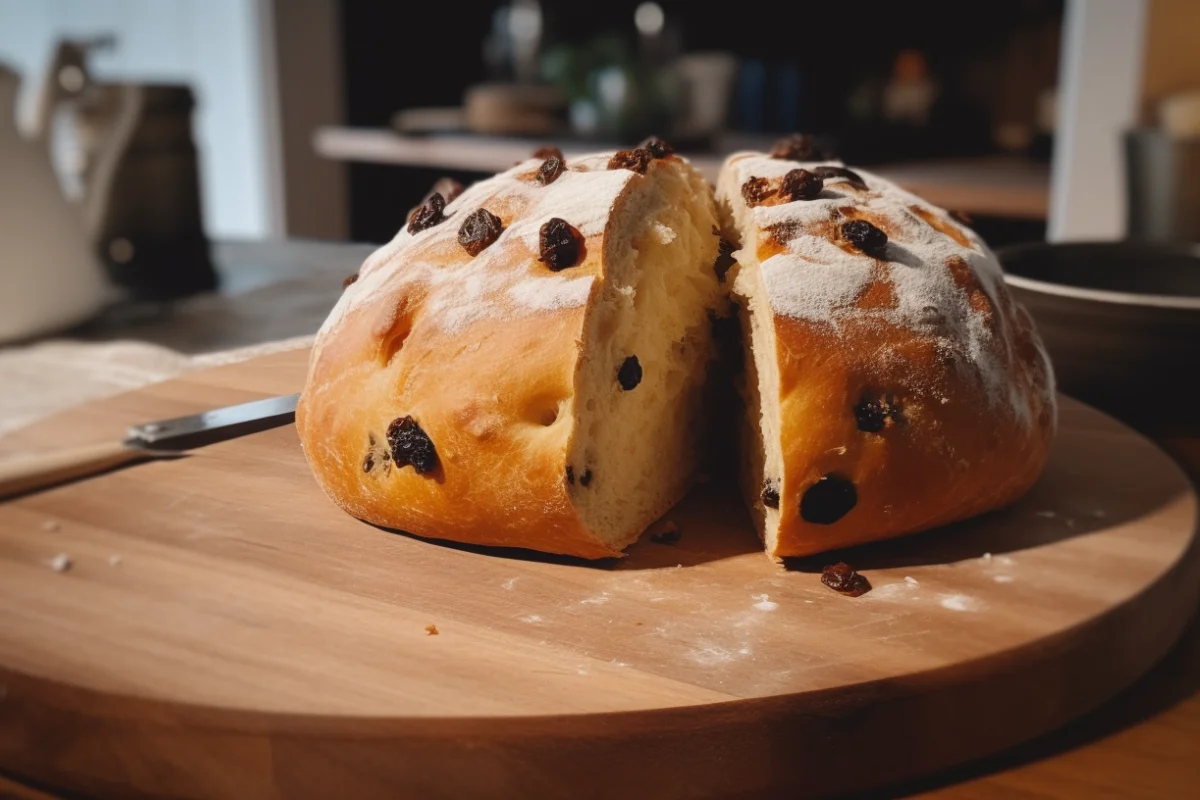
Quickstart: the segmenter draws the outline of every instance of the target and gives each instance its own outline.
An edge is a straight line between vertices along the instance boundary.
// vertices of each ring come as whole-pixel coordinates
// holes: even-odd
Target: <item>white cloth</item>
[[[309,346],[314,338],[308,335],[228,350],[191,356],[160,346],[133,340],[95,343],[66,340],[53,340],[22,347],[0,349],[0,435],[76,405],[110,396],[174,377],[187,371],[238,362],[262,355]]]

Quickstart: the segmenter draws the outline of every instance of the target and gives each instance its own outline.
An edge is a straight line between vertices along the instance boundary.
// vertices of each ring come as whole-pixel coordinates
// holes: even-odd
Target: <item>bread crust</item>
[[[297,408],[297,429],[314,476],[330,498],[350,514],[374,524],[422,536],[473,544],[524,548],[590,558],[621,555],[586,527],[570,499],[579,482],[568,483],[566,459],[574,434],[575,385],[589,313],[596,307],[610,255],[610,223],[644,176],[627,169],[607,169],[608,154],[572,160],[567,170],[545,186],[535,180],[541,160],[531,160],[470,188],[445,209],[446,221],[414,234],[406,230],[370,257],[317,336],[305,388]],[[403,416],[412,416],[437,448],[438,467],[424,474],[384,459],[388,424]],[[555,216],[578,228],[585,242],[581,261],[556,273],[539,260],[538,230]],[[461,221],[480,207],[499,217],[505,228],[499,239],[473,257],[455,240]],[[679,168],[656,160],[648,169]],[[374,454],[370,471],[364,469],[368,453]]]
[[[717,198],[743,224],[741,258],[761,270],[776,344],[772,357],[779,371],[778,394],[762,402],[778,403],[783,475],[764,477],[779,480],[779,529],[772,557],[802,556],[928,529],[1004,506],[1024,494],[1038,477],[1047,458],[1056,423],[1053,372],[1029,314],[1012,299],[1003,282],[1000,266],[981,238],[945,213],[867,171],[855,170],[866,186],[841,178],[828,179],[819,200],[768,201],[750,209],[739,188],[755,176],[775,180],[791,169],[816,166],[740,153],[727,161]],[[800,510],[806,493],[826,476],[853,485],[854,506],[833,522],[809,521]],[[856,250],[840,231],[842,222],[866,218],[885,232],[895,249],[878,259]],[[943,305],[927,307],[928,320],[904,312],[922,298],[902,296],[907,291],[944,299]],[[766,513],[758,487],[750,488],[747,499],[760,523]],[[920,291],[907,283],[917,274],[896,270],[922,270]],[[750,197],[757,202],[762,188],[754,184]],[[861,424],[855,406],[863,405]],[[750,247],[757,259],[745,258]]]

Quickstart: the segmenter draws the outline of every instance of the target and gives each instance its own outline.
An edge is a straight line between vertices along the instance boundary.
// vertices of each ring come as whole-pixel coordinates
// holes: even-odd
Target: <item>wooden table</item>
[[[1043,221],[1047,216],[1049,187],[1049,166],[1014,156],[953,159],[874,167],[870,169],[941,207],[958,209],[975,215]],[[491,173],[500,171],[525,158],[541,143],[527,140],[459,135],[412,136],[399,134],[387,129],[327,127],[318,129],[313,137],[316,151],[327,158],[355,162],[389,164]],[[724,156],[684,153],[710,181],[715,181]],[[722,143],[722,152],[767,147],[770,140]],[[583,146],[566,144],[561,148],[568,157],[600,149],[599,145]]]
[[[896,788],[884,796],[940,798],[1046,798],[1107,797],[1174,798],[1195,796],[1200,786],[1200,620],[1194,620],[1170,656],[1125,693],[1062,729],[1001,754]],[[239,338],[232,326],[243,325],[243,337],[256,328],[251,323],[255,306],[267,313],[284,308],[305,308],[338,295],[341,277],[362,257],[363,247],[288,243],[275,245],[249,244],[222,247],[218,250],[223,272],[231,276],[229,294],[199,299],[186,305],[177,322],[188,334],[174,333],[184,343],[200,341],[208,318],[213,341],[230,342]],[[88,335],[99,338],[148,336],[170,341],[172,318],[157,318],[150,324],[108,322]],[[1159,440],[1200,483],[1200,437],[1176,438],[1161,436]],[[43,798],[51,796],[0,776],[0,797]],[[237,344],[252,343],[243,338]]]

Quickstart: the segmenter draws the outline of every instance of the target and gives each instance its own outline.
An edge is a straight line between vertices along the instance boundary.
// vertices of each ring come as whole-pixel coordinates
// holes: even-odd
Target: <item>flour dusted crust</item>
[[[1042,471],[1056,423],[1053,372],[1029,315],[1006,291],[999,263],[980,238],[943,211],[864,169],[847,173],[840,161],[801,162],[744,152],[728,158],[718,185],[718,202],[727,213],[727,232],[741,242],[734,274],[734,299],[742,306],[745,333],[756,330],[750,373],[751,421],[743,489],[772,557],[799,556],[927,529],[1005,505],[1025,492]],[[774,192],[786,174],[801,167],[818,173],[826,166],[824,188],[814,199],[789,201]],[[869,256],[845,238],[843,222],[867,220],[888,235],[884,251]],[[804,512],[805,496],[817,487]]]
[[[614,219],[637,217],[655,170],[676,170],[703,189],[700,177],[679,158],[671,156],[651,161],[645,174],[608,166],[611,153],[569,160],[562,173],[543,186],[536,178],[543,159],[531,159],[467,189],[445,207],[445,221],[412,234],[407,226],[389,243],[370,256],[317,335],[306,386],[297,409],[297,428],[314,475],[330,497],[352,515],[379,525],[431,537],[475,544],[520,547],[592,558],[618,555],[641,528],[619,541],[599,535],[583,521],[571,494],[585,489],[591,477],[584,464],[568,464],[583,400],[575,392],[581,360],[596,343],[587,341],[589,317],[599,302],[610,266],[623,256],[612,249],[620,238]],[[398,467],[390,457],[386,431],[394,419],[411,415],[436,448],[438,466],[422,475],[410,466]],[[539,230],[554,217],[575,227],[585,243],[578,264],[556,272],[539,260]],[[499,217],[504,229],[498,238],[473,257],[457,242],[460,224],[480,207]],[[704,244],[716,258],[717,237],[708,231],[717,214],[710,198]]]

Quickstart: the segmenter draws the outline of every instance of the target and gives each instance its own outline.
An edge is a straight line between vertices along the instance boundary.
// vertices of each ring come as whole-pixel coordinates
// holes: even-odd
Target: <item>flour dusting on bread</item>
[[[469,187],[445,208],[443,222],[413,234],[406,226],[389,242],[370,256],[360,271],[360,280],[350,285],[322,328],[323,332],[337,326],[342,318],[392,292],[418,292],[427,296],[424,313],[429,323],[450,331],[459,331],[477,321],[515,315],[523,316],[585,305],[592,286],[592,276],[578,276],[568,269],[555,274],[519,254],[525,251],[537,254],[540,227],[553,217],[565,219],[586,238],[603,234],[614,204],[635,174],[628,170],[606,170],[607,154],[572,159],[563,173],[548,186],[534,182],[540,160],[529,159],[503,173]],[[470,257],[457,242],[458,229],[466,216],[480,207],[500,216],[505,226],[498,239],[477,256]]]
[[[992,318],[1001,313],[1002,271],[996,259],[978,235],[957,223],[945,212],[867,170],[855,169],[865,187],[850,178],[829,177],[816,199],[748,207],[754,225],[766,233],[767,246],[779,250],[760,261],[761,274],[772,309],[784,317],[829,324],[835,337],[843,323],[877,321],[932,338],[958,368],[974,371],[985,384],[990,401],[1006,404],[1025,425],[1033,422],[1030,404],[1021,392],[1014,392],[1005,342],[994,334]],[[731,157],[721,181],[727,196],[754,178],[766,178],[773,185],[795,168],[845,167],[838,161],[801,163],[755,154],[739,154]],[[883,258],[875,258],[838,242],[837,223],[850,219],[866,219],[886,228],[888,243]],[[950,264],[962,264],[961,276],[976,282],[986,301],[972,304],[972,295],[949,270]],[[862,299],[873,286],[886,286],[886,303],[863,307]],[[765,242],[755,241],[742,246],[759,247]]]

